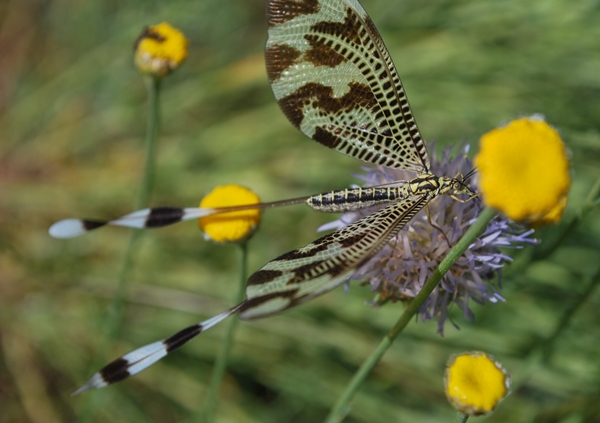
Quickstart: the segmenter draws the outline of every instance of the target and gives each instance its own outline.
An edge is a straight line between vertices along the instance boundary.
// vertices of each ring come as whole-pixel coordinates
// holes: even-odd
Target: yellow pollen
[[[218,243],[237,242],[243,241],[252,235],[260,222],[261,210],[255,209],[209,215],[199,219],[199,226],[205,233],[206,237],[213,241]],[[200,208],[216,208],[254,204],[260,203],[260,198],[254,193],[248,189],[237,185],[231,185],[219,186],[213,189],[209,194],[204,197],[200,203]]]
[[[158,77],[164,76],[176,69],[187,56],[187,48],[188,42],[182,32],[165,22],[145,28],[135,44],[135,64],[141,72],[154,75]]]
[[[557,131],[539,118],[523,118],[513,121],[505,126],[493,130],[481,136],[479,153],[475,159],[475,164],[479,171],[479,187],[485,203],[489,206],[497,209],[513,220],[535,224],[550,223],[558,221],[566,204],[566,198],[570,186],[569,165],[564,145]]]
[[[465,353],[451,357],[447,365],[445,379],[445,391],[449,401],[461,412],[471,415],[478,415],[490,413],[506,395],[510,384],[510,379],[504,368],[491,356],[483,352],[475,351],[476,352]]]

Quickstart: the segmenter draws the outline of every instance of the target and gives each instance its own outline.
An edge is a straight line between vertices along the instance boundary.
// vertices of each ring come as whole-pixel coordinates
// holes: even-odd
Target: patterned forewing
[[[248,279],[246,290],[247,299],[240,309],[239,315],[242,320],[262,317],[273,314],[305,302],[337,287],[353,274],[358,268],[376,253],[420,210],[427,204],[431,196],[423,195],[396,203],[369,215],[337,231],[323,237],[302,248],[287,253],[271,261]]]
[[[394,65],[375,26],[361,5],[354,0],[269,0],[267,5],[268,37],[266,55],[268,77],[279,105],[290,121],[307,135],[327,147],[368,162],[422,173],[430,169],[427,152]]]

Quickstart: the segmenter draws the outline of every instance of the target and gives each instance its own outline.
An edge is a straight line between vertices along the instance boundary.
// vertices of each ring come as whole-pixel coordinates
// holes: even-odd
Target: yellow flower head
[[[470,415],[481,415],[490,413],[506,395],[510,386],[510,379],[505,369],[492,356],[480,351],[476,351],[452,356],[447,363],[444,380],[446,396],[453,406],[463,413]]]
[[[254,232],[260,222],[261,210],[254,209],[210,215],[199,219],[199,226],[205,233],[206,238],[218,243],[239,242],[249,238]],[[260,198],[254,193],[248,189],[237,185],[226,185],[217,187],[202,199],[200,203],[200,208],[217,208],[261,203]]]
[[[183,33],[165,22],[154,26],[146,27],[136,41],[135,46],[135,63],[138,69],[143,73],[149,74],[159,77],[163,77],[176,69],[187,56],[187,48],[188,42]]]
[[[569,165],[564,146],[558,132],[537,116],[512,121],[507,125],[493,130],[483,135],[480,141],[480,152],[475,158],[475,164],[480,173],[479,187],[486,205],[498,209],[511,219],[536,225],[557,222],[560,218],[566,203],[566,197],[570,186]]]

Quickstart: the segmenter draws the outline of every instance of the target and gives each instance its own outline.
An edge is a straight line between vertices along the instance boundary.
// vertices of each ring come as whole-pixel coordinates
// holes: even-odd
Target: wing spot
[[[271,28],[292,20],[298,16],[317,13],[319,12],[320,8],[319,0],[301,0],[297,1],[273,1],[267,2],[267,19],[268,27]]]
[[[268,47],[265,51],[265,58],[268,78],[271,83],[278,81],[281,77],[284,71],[300,61],[301,52],[293,47],[287,45],[277,44]]]

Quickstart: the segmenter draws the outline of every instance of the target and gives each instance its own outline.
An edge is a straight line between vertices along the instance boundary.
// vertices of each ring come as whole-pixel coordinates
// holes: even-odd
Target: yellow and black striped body
[[[314,209],[323,212],[341,213],[355,211],[378,205],[384,205],[418,196],[428,195],[433,198],[446,193],[471,195],[470,191],[465,191],[459,174],[456,178],[440,177],[427,172],[405,182],[401,182],[394,186],[380,187],[354,188],[332,191],[312,196],[307,199],[306,203]]]

